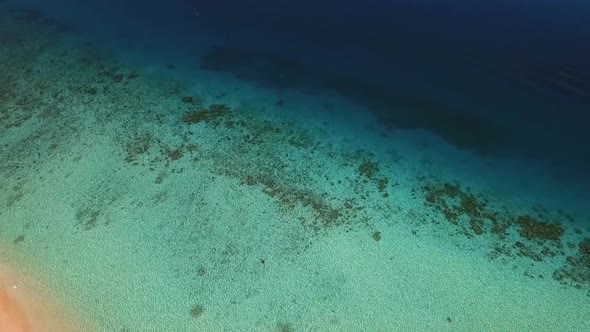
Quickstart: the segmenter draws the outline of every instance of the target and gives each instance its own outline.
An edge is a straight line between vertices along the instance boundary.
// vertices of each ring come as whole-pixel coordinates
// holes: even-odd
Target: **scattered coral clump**
[[[425,186],[423,188],[426,194],[425,199],[427,204],[439,211],[442,212],[446,219],[453,224],[461,226],[465,234],[470,234],[474,233],[478,235],[484,234],[485,226],[482,218],[489,219],[483,216],[492,216],[489,212],[483,213],[486,204],[481,203],[474,195],[461,189],[459,185],[448,183],[444,183],[441,187]],[[465,225],[459,223],[461,219],[469,220],[470,225],[468,229]],[[493,221],[495,226],[498,221]],[[468,231],[470,227],[472,232]]]
[[[535,218],[530,215],[520,215],[514,216],[507,208],[495,209],[489,207],[487,198],[482,195],[477,196],[468,191],[464,191],[459,185],[447,183],[440,185],[429,185],[423,186],[425,203],[438,212],[456,228],[458,233],[471,238],[475,235],[484,235],[488,229],[491,250],[489,258],[496,259],[500,257],[522,257],[538,262],[567,255],[561,242],[566,230],[561,226],[563,211],[552,218],[550,213],[542,206],[534,206],[532,210],[537,214]],[[577,280],[585,280],[587,274],[590,285],[590,240],[580,244],[580,254],[576,257],[568,258],[569,266],[561,271],[555,279],[561,279],[575,275]],[[568,243],[570,249],[575,245]],[[575,234],[582,234],[579,229]],[[519,235],[521,240],[515,240]],[[586,265],[586,270],[582,269]]]
[[[539,221],[527,215],[517,217],[516,222],[521,228],[520,235],[530,240],[533,239],[556,240],[560,239],[564,232],[563,228],[559,225],[557,225]]]
[[[182,121],[188,124],[193,124],[203,122],[208,123],[219,118],[228,114],[230,109],[229,107],[223,104],[214,104],[207,108],[201,108],[186,114],[183,116]]]
[[[373,177],[379,170],[379,165],[375,162],[367,160],[366,160],[359,166],[358,170],[359,174],[366,176],[368,178],[373,178]]]
[[[563,284],[571,285],[577,288],[582,288],[585,286],[590,286],[590,238],[584,238],[578,245],[578,252],[576,256],[567,256],[565,265],[560,269],[556,270],[553,274],[553,278]]]

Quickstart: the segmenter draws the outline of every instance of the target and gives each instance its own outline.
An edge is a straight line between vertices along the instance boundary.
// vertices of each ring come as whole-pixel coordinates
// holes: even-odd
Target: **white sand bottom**
[[[26,229],[28,234],[17,250],[38,261],[36,268],[51,280],[57,293],[63,294],[78,312],[101,331],[262,331],[291,328],[298,331],[589,331],[590,306],[586,292],[562,286],[550,279],[532,281],[516,269],[487,260],[482,252],[471,252],[455,247],[451,241],[413,235],[407,225],[399,224],[382,228],[382,241],[376,242],[365,228],[348,231],[337,229],[313,238],[306,250],[297,238],[303,231],[294,216],[277,209],[276,204],[258,188],[239,185],[236,181],[198,171],[175,174],[157,188],[136,169],[118,168],[113,146],[93,138],[97,145],[83,147],[87,157],[82,161],[64,162],[55,172],[30,185],[36,189],[22,199],[17,206],[1,215],[3,242]],[[80,231],[71,202],[82,200],[113,201],[98,219],[99,227]],[[100,192],[107,198],[88,197],[88,188],[102,188]],[[204,308],[197,318],[191,316],[191,308],[197,305]],[[100,174],[112,174],[108,179]]]

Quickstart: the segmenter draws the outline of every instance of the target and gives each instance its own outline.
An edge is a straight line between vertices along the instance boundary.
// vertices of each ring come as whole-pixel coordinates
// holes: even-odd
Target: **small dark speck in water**
[[[381,240],[382,236],[381,232],[377,231],[375,231],[372,236],[374,240],[378,242],[379,241]]]
[[[281,322],[283,323],[278,323],[276,327],[279,332],[294,332],[295,330],[290,322]]]
[[[205,310],[204,306],[200,305],[194,305],[190,311],[191,316],[195,318],[199,318],[203,314]]]
[[[23,235],[21,235],[17,237],[13,242],[15,245],[19,243],[24,241],[25,239]]]

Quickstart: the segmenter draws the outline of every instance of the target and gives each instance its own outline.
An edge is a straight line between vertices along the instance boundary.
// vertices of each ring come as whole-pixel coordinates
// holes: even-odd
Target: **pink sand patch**
[[[0,262],[0,332],[68,332],[91,331],[83,326],[65,307],[52,293],[51,289],[44,284],[42,278],[24,273],[19,269],[4,262]]]

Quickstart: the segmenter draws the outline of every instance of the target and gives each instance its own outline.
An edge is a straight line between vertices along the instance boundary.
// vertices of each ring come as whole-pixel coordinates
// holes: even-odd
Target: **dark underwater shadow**
[[[77,32],[78,28],[73,25],[56,19],[52,17],[45,14],[41,9],[29,7],[24,8],[10,8],[10,12],[15,18],[23,20],[32,24],[37,24],[45,27],[52,28],[61,33],[66,33]]]
[[[377,82],[364,81],[358,78],[324,70],[285,56],[266,52],[252,51],[241,48],[226,46],[219,46],[212,49],[201,58],[201,69],[229,73],[239,79],[250,81],[267,88],[278,89],[291,89],[306,93],[320,93],[324,91],[333,92],[369,108],[380,124],[386,129],[423,129],[433,132],[458,148],[481,154],[490,154],[504,149],[510,141],[510,132],[499,123],[478,114],[461,110],[458,106],[450,105],[431,96],[423,95],[399,94],[393,86],[389,87]]]

